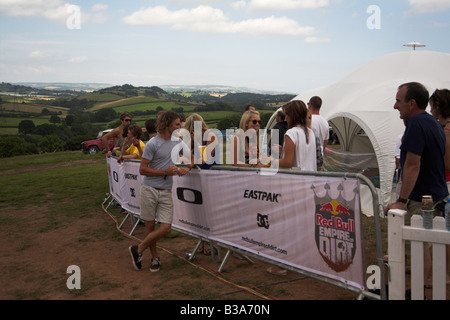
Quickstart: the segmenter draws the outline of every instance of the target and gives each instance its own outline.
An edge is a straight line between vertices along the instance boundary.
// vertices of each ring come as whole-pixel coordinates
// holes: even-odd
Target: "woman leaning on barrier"
[[[259,148],[259,131],[261,123],[259,111],[249,110],[242,115],[238,132],[234,137],[233,150],[233,166],[250,167],[264,167],[259,160],[261,155]]]
[[[280,168],[298,168],[303,171],[317,171],[316,142],[316,138],[312,130],[307,125],[307,108],[304,102],[300,100],[294,100],[281,107],[284,113],[288,124],[288,129],[285,135],[284,145],[280,159],[276,161]]]

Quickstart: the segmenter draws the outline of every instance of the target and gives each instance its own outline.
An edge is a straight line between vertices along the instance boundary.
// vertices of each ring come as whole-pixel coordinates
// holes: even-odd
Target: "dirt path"
[[[262,300],[267,299],[298,300],[318,299],[342,300],[355,298],[356,294],[309,279],[290,271],[287,276],[274,276],[266,272],[268,265],[259,261],[251,264],[231,256],[222,275],[217,273],[219,262],[201,254],[191,263],[184,258],[186,252],[191,252],[197,243],[196,239],[182,235],[161,241],[160,251],[162,266],[160,272],[154,273],[149,272],[149,254],[144,255],[143,270],[137,272],[133,269],[127,247],[138,242],[125,236],[117,231],[115,221],[101,208],[84,218],[50,231],[43,232],[39,230],[40,223],[46,219],[46,208],[36,207],[20,211],[14,210],[3,213],[2,218],[0,244],[1,248],[0,263],[3,267],[0,276],[0,299],[99,300],[109,299],[118,300],[126,299],[177,300],[181,299],[192,300]],[[67,273],[67,268],[72,265],[79,266],[81,273],[81,290],[68,290],[66,281],[72,274]],[[134,234],[138,240],[144,236],[144,227],[139,225]],[[123,229],[129,232],[131,228],[131,223],[126,222]],[[20,223],[14,223],[16,216],[21,216]]]

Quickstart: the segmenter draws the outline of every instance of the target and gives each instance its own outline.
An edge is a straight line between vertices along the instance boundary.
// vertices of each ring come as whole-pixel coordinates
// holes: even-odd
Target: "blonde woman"
[[[258,157],[259,131],[261,123],[259,112],[252,110],[248,110],[242,115],[239,127],[241,130],[240,134],[236,135],[234,138],[234,153],[233,164],[236,166],[240,166],[253,167],[258,166]]]
[[[191,149],[194,154],[195,147],[199,150],[200,145],[196,145],[195,136],[194,137],[195,131],[195,122],[201,122],[201,146],[208,146],[215,141],[216,138],[214,133],[210,132],[206,138],[204,137],[205,133],[209,130],[203,118],[199,114],[195,113],[187,117],[184,125],[184,129],[190,133],[191,139]],[[206,158],[202,160],[204,160],[201,166],[200,165],[200,169],[208,169],[214,164],[209,164],[205,163]],[[215,151],[214,149],[209,157],[214,157]]]
[[[195,148],[199,148],[198,142],[195,141],[195,122],[201,122],[201,146],[207,146],[211,144],[211,143],[215,141],[215,135],[211,132],[206,139],[207,140],[203,142],[205,133],[209,130],[207,126],[202,117],[198,114],[194,113],[187,117],[184,125],[184,129],[190,133],[191,141],[191,150],[194,154]],[[202,241],[201,245],[198,250],[200,252],[207,256],[211,255],[211,244],[206,241]],[[203,169],[208,169],[214,164],[208,164],[203,161],[202,166],[201,164],[200,169],[205,170]]]

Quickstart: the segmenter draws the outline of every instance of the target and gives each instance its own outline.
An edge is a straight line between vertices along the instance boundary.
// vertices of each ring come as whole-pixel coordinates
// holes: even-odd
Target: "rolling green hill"
[[[18,123],[23,120],[32,120],[37,126],[49,122],[51,114],[57,114],[63,121],[68,114],[81,111],[94,114],[103,109],[110,108],[118,114],[125,112],[130,113],[137,124],[143,126],[145,121],[150,118],[155,118],[158,111],[163,110],[173,110],[179,113],[183,113],[186,117],[195,112],[201,115],[209,127],[214,128],[221,119],[243,114],[245,104],[254,104],[262,115],[273,113],[279,105],[292,99],[293,95],[279,94],[281,95],[246,93],[228,93],[207,92],[199,90],[192,92],[176,91],[167,92],[157,86],[147,87],[135,87],[129,84],[105,88],[92,92],[50,90],[46,89],[38,91],[34,88],[7,84],[3,83],[0,87],[0,135],[6,135],[17,134]],[[97,120],[93,121],[97,127],[109,128],[118,119],[110,119],[103,122]]]

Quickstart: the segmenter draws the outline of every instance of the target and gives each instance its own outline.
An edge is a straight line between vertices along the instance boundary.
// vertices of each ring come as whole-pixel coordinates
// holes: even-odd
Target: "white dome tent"
[[[359,68],[340,80],[328,86],[312,90],[300,94],[293,100],[303,100],[306,104],[312,96],[320,96],[323,101],[321,115],[327,119],[338,136],[342,150],[362,153],[369,152],[375,153],[379,171],[380,183],[380,203],[386,206],[391,197],[392,180],[395,169],[394,150],[397,137],[404,131],[404,123],[399,117],[399,112],[394,109],[395,97],[399,85],[413,81],[422,83],[427,87],[431,95],[435,89],[450,88],[450,54],[428,51],[409,51],[390,54],[374,60]],[[372,204],[362,203],[363,209],[372,212]],[[366,142],[358,133],[362,130],[367,135]],[[268,123],[268,129],[274,125],[274,115]]]

